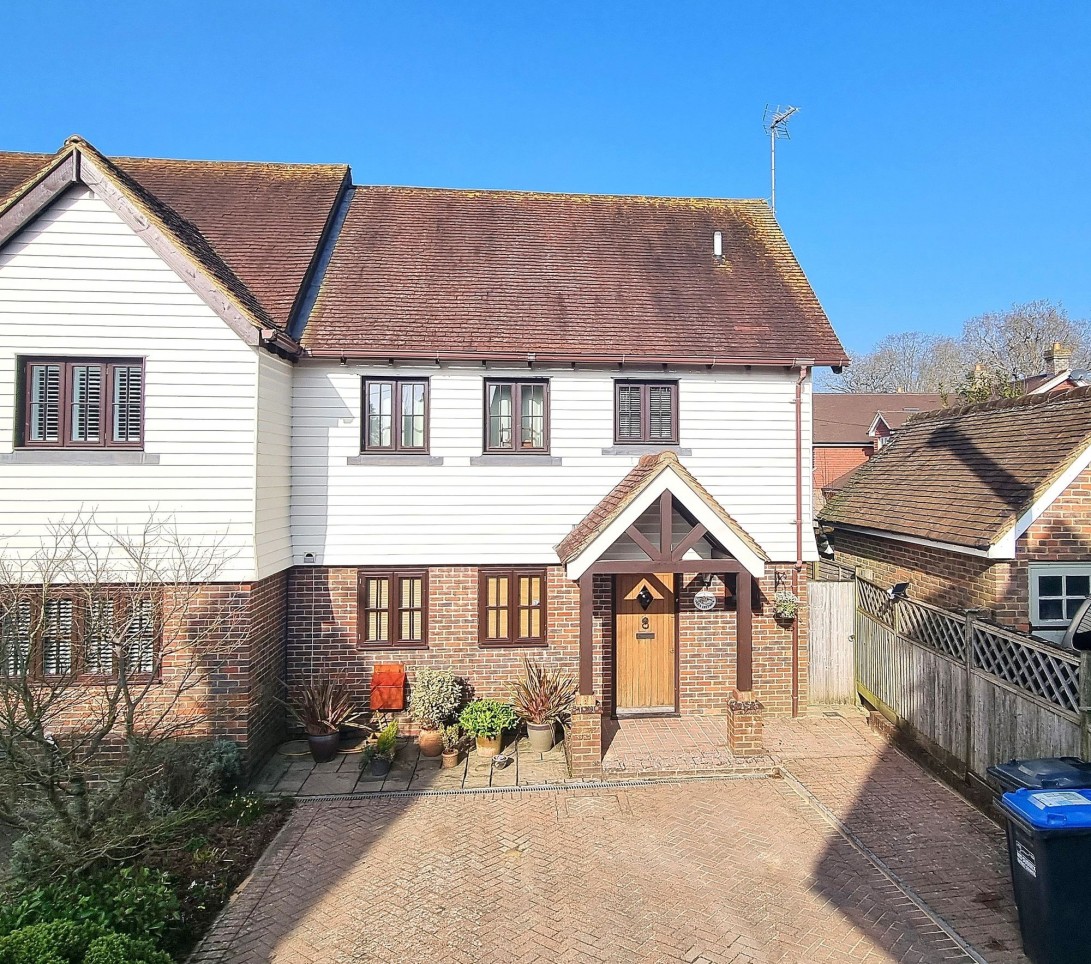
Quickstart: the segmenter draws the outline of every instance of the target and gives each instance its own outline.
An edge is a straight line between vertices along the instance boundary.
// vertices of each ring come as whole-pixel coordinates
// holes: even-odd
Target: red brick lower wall
[[[467,681],[478,696],[507,698],[512,681],[520,676],[524,653],[577,676],[579,668],[579,587],[556,565],[547,570],[548,645],[544,647],[483,647],[477,642],[478,570],[474,567],[432,567],[428,572],[427,648],[364,648],[357,639],[357,567],[298,567],[290,573],[288,595],[288,683],[292,691],[313,675],[332,672],[345,676],[361,703],[368,699],[372,667],[380,661],[405,664],[410,683],[415,671],[424,667],[448,668]],[[679,703],[682,714],[724,714],[735,683],[736,637],[734,603],[728,600],[723,580],[717,577],[711,587],[721,602],[714,611],[695,611],[691,600],[699,587],[695,576],[679,576]],[[783,567],[778,578],[772,568],[758,586],[753,624],[755,693],[771,715],[791,714],[792,623],[781,624],[771,616],[771,600],[776,587],[791,588],[791,567]],[[611,576],[595,578],[593,665],[595,693],[606,713],[613,707],[612,680],[613,594]],[[804,600],[796,626],[799,633],[800,706],[806,706],[807,640],[806,585],[801,574],[798,594]]]

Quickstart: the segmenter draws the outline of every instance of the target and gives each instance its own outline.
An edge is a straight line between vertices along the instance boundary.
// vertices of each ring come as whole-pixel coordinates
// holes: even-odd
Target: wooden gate
[[[810,636],[809,649],[809,701],[814,704],[831,703],[853,703],[856,697],[854,672],[853,643],[856,585],[853,579],[836,581],[810,581],[809,586]]]

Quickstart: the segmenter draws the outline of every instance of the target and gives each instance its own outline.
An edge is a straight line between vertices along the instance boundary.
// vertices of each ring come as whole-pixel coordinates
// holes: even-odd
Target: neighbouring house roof
[[[846,354],[767,205],[760,200],[712,200],[382,187],[357,188],[301,342],[312,355],[396,358],[488,358],[589,361],[653,360],[726,364],[789,364],[805,358],[826,366],[848,363]],[[722,231],[723,257],[713,255],[713,232]]]
[[[821,521],[984,551],[994,556],[1001,540],[1017,538],[1032,520],[1032,510],[1041,512],[1057,493],[1057,485],[1086,461],[1091,451],[1091,388],[1077,388],[1064,393],[1031,396],[921,414],[910,419],[889,444],[854,473],[842,491],[828,502],[820,514]],[[1003,550],[1013,552],[1013,544]]]
[[[874,440],[869,431],[879,415],[892,431],[900,429],[911,416],[920,412],[943,408],[943,398],[937,394],[887,393],[837,393],[833,394],[815,393],[813,397],[813,445],[847,444],[870,445]]]
[[[74,147],[103,163],[125,192],[160,221],[189,256],[262,324],[285,331],[305,284],[338,199],[350,179],[347,165],[286,164],[176,160],[122,157],[106,158],[80,138],[71,138],[57,155],[0,152],[0,213],[8,208]]]
[[[682,463],[675,452],[665,451],[655,454],[645,455],[618,483],[569,533],[556,547],[559,560],[566,565],[586,550],[617,521],[628,508],[638,502],[656,479],[666,473],[672,473],[681,484],[671,488],[673,494],[678,497],[683,507],[698,500],[710,509],[725,530],[759,561],[766,562],[769,558],[754,539],[730,515]]]

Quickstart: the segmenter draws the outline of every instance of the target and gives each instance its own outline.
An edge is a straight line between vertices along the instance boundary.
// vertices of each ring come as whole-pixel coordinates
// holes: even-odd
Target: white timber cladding
[[[217,578],[231,580],[254,579],[258,542],[263,570],[286,557],[286,472],[274,464],[287,458],[289,441],[282,429],[268,426],[286,411],[290,377],[278,367],[262,363],[262,429],[270,433],[258,459],[255,438],[258,427],[259,353],[246,345],[105,203],[84,187],[73,187],[0,250],[0,552],[23,555],[49,540],[49,529],[81,513],[93,512],[98,523],[112,529],[137,532],[149,518],[172,519],[184,539],[206,548],[219,543],[226,560]],[[31,460],[14,450],[18,357],[32,355],[143,358],[146,382],[143,455],[67,451],[38,452]]]
[[[774,561],[794,561],[796,554],[796,458],[795,395],[798,371],[768,368],[663,371],[498,367],[450,364],[417,367],[326,363],[304,359],[294,374],[292,530],[295,563],[303,564],[309,552],[317,564],[466,565],[494,563],[556,563],[555,545],[636,464],[639,454],[607,454],[614,446],[614,378],[679,381],[680,456],[684,464]],[[427,377],[430,382],[430,464],[391,465],[391,460],[360,457],[361,387],[363,377]],[[472,463],[482,456],[484,380],[529,377],[550,379],[550,458],[513,465]],[[809,378],[803,385],[802,442],[803,518],[811,518],[811,419]],[[803,534],[804,559],[817,558],[809,524]]]
[[[261,352],[258,357],[256,464],[255,487],[255,532],[256,578],[262,579],[292,566],[291,523],[291,434],[293,375],[292,364],[267,352]]]

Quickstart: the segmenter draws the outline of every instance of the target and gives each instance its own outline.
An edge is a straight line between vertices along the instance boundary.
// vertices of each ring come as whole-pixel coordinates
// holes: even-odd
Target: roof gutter
[[[301,349],[299,343],[282,331],[275,329],[266,328],[261,330],[261,344],[281,354],[294,359],[299,357]]]
[[[741,366],[799,368],[802,361],[796,356],[755,357],[751,356],[726,356],[601,354],[574,352],[544,352],[476,351],[465,350],[432,352],[395,351],[361,353],[351,350],[303,348],[304,357],[359,361],[404,362],[500,362],[531,365],[538,364],[572,364],[634,366],[661,365],[713,368]],[[831,357],[805,361],[806,366],[835,366],[847,364],[847,359]]]

